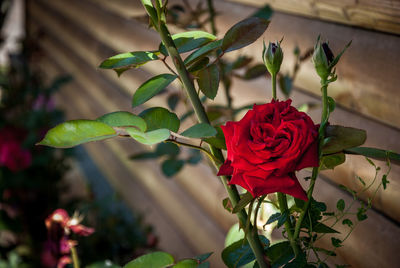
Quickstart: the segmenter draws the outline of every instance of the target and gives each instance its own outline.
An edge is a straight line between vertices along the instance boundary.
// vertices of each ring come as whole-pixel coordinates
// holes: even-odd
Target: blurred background
[[[183,150],[180,154],[162,153],[163,147],[148,148],[131,140],[115,139],[83,145],[73,150],[53,150],[33,146],[48,128],[63,120],[83,118],[94,119],[106,113],[121,110],[138,113],[150,106],[165,107],[186,118],[181,131],[195,122],[182,98],[184,93],[178,84],[171,84],[167,90],[140,107],[131,109],[131,96],[141,84],[152,76],[168,71],[162,63],[155,61],[125,72],[119,78],[114,71],[97,68],[103,60],[118,53],[142,50],[157,50],[160,40],[156,32],[148,27],[148,21],[139,0],[23,0],[1,2],[1,24],[8,17],[2,28],[1,85],[0,145],[13,143],[18,160],[1,163],[2,216],[0,237],[3,259],[16,254],[24,260],[40,259],[40,252],[35,252],[34,243],[45,239],[44,225],[39,225],[50,212],[59,206],[88,215],[86,224],[95,227],[100,236],[81,240],[79,250],[88,263],[106,258],[123,265],[128,259],[155,248],[164,250],[181,259],[212,251],[211,267],[223,267],[220,257],[227,233],[237,219],[221,206],[226,194],[215,173],[199,155]],[[214,0],[216,34],[221,38],[232,25],[260,9],[269,14],[271,23],[263,37],[247,48],[226,55],[226,62],[252,58],[225,81],[231,85],[232,107],[239,107],[271,100],[270,82],[263,68],[257,67],[261,62],[262,42],[282,40],[284,54],[279,99],[292,98],[294,105],[308,111],[315,122],[319,122],[319,103],[320,85],[309,56],[318,35],[327,40],[335,55],[352,39],[352,44],[337,66],[338,80],[329,86],[329,94],[338,102],[330,122],[365,129],[369,135],[365,145],[400,152],[400,96],[398,82],[400,71],[400,1],[308,0]],[[360,222],[342,248],[337,249],[338,261],[356,267],[397,267],[400,262],[400,201],[400,167],[393,165],[386,191],[378,191],[366,221]],[[362,186],[355,177],[360,176],[367,182],[373,180],[374,170],[363,157],[353,156],[333,171],[323,171],[316,185],[316,199],[327,203],[328,209],[334,209],[339,198],[351,202],[352,196],[338,185],[343,185],[356,190]],[[211,24],[203,23],[209,16],[208,1],[194,0],[169,0],[171,28],[172,33],[199,28],[212,32]],[[223,112],[210,105],[208,112],[215,119],[214,123],[223,122]],[[43,231],[41,238],[27,237],[33,227]],[[215,102],[224,106],[227,98],[220,89]],[[107,251],[89,251],[95,245],[107,245]],[[374,187],[362,194],[364,201],[372,196]],[[260,218],[265,222],[271,212],[266,209]],[[330,243],[330,239],[320,241],[322,247]],[[25,220],[25,216],[36,221],[35,225]],[[376,161],[383,169],[385,163]],[[17,221],[21,226],[14,230]]]

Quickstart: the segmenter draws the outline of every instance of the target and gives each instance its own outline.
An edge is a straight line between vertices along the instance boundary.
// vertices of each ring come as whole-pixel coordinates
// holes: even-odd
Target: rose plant
[[[335,57],[327,43],[318,39],[313,51],[313,60],[317,74],[321,77],[322,107],[321,121],[315,124],[307,114],[291,106],[291,100],[279,101],[276,96],[277,80],[283,89],[288,78],[279,73],[284,54],[280,46],[282,41],[264,45],[262,73],[268,70],[272,83],[272,100],[262,104],[254,104],[240,121],[233,120],[237,113],[245,108],[234,108],[229,92],[232,70],[246,65],[247,60],[243,57],[231,64],[223,58],[225,54],[242,48],[256,41],[265,31],[269,24],[262,12],[258,12],[232,26],[221,40],[217,40],[212,2],[207,0],[213,34],[203,31],[200,24],[198,30],[171,34],[167,25],[169,15],[166,1],[140,0],[149,17],[150,25],[160,36],[162,41],[156,50],[137,51],[115,55],[105,60],[99,67],[114,70],[120,75],[129,69],[138,67],[150,61],[160,60],[170,72],[158,75],[146,81],[133,94],[132,107],[140,106],[162,91],[175,80],[179,80],[198,122],[184,131],[179,131],[180,123],[193,113],[189,112],[179,118],[175,113],[163,107],[152,107],[137,115],[124,111],[113,112],[92,120],[74,120],[63,123],[50,130],[39,144],[59,148],[72,147],[83,143],[122,136],[131,138],[145,145],[159,144],[151,157],[169,155],[163,166],[169,175],[169,167],[182,167],[184,162],[191,163],[196,161],[178,159],[179,149],[172,144],[188,147],[204,153],[216,168],[216,172],[227,192],[228,198],[222,202],[228,211],[237,215],[239,223],[245,234],[243,238],[225,248],[221,255],[227,267],[238,267],[253,262],[254,267],[327,267],[326,258],[335,255],[335,248],[342,246],[343,241],[335,237],[334,225],[340,221],[349,228],[349,234],[356,226],[350,219],[344,218],[350,211],[352,204],[347,207],[342,199],[337,202],[337,212],[327,212],[325,204],[313,198],[314,187],[320,170],[343,164],[346,154],[357,154],[367,156],[367,160],[376,167],[376,180],[379,170],[369,158],[385,159],[390,167],[390,159],[400,160],[400,154],[373,148],[360,147],[366,139],[366,134],[363,130],[329,124],[329,116],[335,109],[335,100],[328,96],[328,85],[337,79],[334,69],[345,49]],[[208,254],[176,262],[170,254],[163,252],[154,252],[127,263],[124,267],[208,267]],[[265,225],[277,222],[278,227],[284,225],[283,234],[285,241],[273,244],[258,231],[257,213],[266,202],[280,210],[268,219]],[[205,106],[221,111],[221,107],[208,105],[206,101],[215,99],[221,81],[224,87],[227,99],[226,116],[219,116],[217,121],[213,122]],[[312,176],[304,178],[310,182],[307,190],[302,189],[295,172],[312,166]],[[313,244],[326,235],[331,235],[332,249],[323,249]],[[371,207],[371,199],[367,204],[361,202],[361,206],[357,211],[357,221],[366,220],[365,212]],[[385,173],[376,191],[382,186],[386,188],[388,181]],[[168,98],[168,104],[172,111],[176,100]],[[330,217],[334,220],[334,224],[328,226],[323,222]],[[307,57],[296,52],[299,62]],[[351,192],[357,201],[359,196],[353,190],[345,189]],[[222,127],[220,121],[225,118],[229,120]],[[255,70],[247,69],[249,78]],[[184,52],[192,52],[183,59]],[[227,156],[225,160],[223,150],[227,150]],[[171,58],[172,66],[165,60]],[[370,188],[373,184],[365,186],[363,190]],[[300,67],[296,64],[295,71]]]

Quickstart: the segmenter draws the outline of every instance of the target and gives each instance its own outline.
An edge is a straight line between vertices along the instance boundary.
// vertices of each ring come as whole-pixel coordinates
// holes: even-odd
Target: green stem
[[[70,250],[71,250],[71,253],[73,265],[74,268],[80,268],[79,260],[77,252],[75,247],[72,246]]]
[[[290,244],[296,256],[298,255],[300,251],[292,232],[293,227],[290,221],[290,217],[288,210],[287,199],[285,194],[278,192],[277,193],[277,194],[279,205],[280,210],[282,215],[286,214],[288,216],[287,217],[284,224],[288,237]]]
[[[177,71],[194,110],[199,122],[210,124],[209,120],[202,104],[198,96],[193,83],[180,55],[177,50],[169,32],[165,24],[159,20],[157,23],[157,29],[168,52],[171,57]],[[247,240],[255,255],[259,266],[264,268],[268,267],[264,257],[263,247],[258,237],[257,231],[256,234],[247,236]],[[219,176],[224,186],[228,193],[229,199],[234,207],[239,201],[240,197],[236,187],[228,184],[228,177],[224,176]],[[210,145],[210,151],[216,158],[222,162],[224,162],[222,151]],[[236,214],[243,227],[245,226],[247,219],[247,212],[243,209]],[[251,234],[253,227],[251,224],[249,230]],[[161,11],[159,7],[156,7],[157,11]],[[156,1],[156,5],[158,5],[158,1]]]
[[[313,192],[316,180],[320,169],[322,154],[322,149],[324,138],[325,128],[329,118],[327,88],[328,84],[327,79],[321,79],[322,103],[322,109],[321,122],[319,130],[318,141],[318,146],[319,166],[313,168],[309,188],[307,192],[308,201],[305,204],[297,222],[296,222],[294,234],[294,239],[297,240],[299,236],[300,232],[301,225],[303,221],[311,202]]]
[[[276,86],[276,80],[277,76],[276,74],[272,74],[272,78],[271,76],[272,82],[272,97],[275,101],[277,99]]]

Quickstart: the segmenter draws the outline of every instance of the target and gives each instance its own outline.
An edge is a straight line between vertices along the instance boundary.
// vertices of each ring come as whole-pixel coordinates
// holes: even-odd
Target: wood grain
[[[305,1],[299,0],[228,0],[228,1],[262,7],[261,6],[268,4],[274,9],[280,11],[309,17],[314,19],[318,19],[371,29],[396,34],[400,34],[400,2],[396,0],[386,0],[382,1],[366,0],[359,1],[357,0],[338,0],[334,1],[324,0],[309,0]]]
[[[44,21],[43,26],[47,27],[48,31],[59,36],[63,43],[68,43],[75,52],[87,61],[93,66],[97,66],[101,60],[113,54],[111,49],[97,40],[98,36],[86,31],[80,30],[78,26],[62,19],[62,14],[55,13],[53,9],[52,12],[39,12],[38,16]],[[368,133],[368,141],[367,145],[400,151],[400,145],[398,140],[399,132],[393,129],[338,108],[333,115],[332,122],[338,122],[342,124],[346,124],[361,128],[366,129]],[[107,78],[124,88],[127,93],[132,94],[134,91],[150,74],[143,70],[156,74],[160,72],[160,68],[165,68],[155,63],[144,65],[144,68],[126,73],[119,78],[112,71],[106,70],[98,70]],[[379,193],[374,205],[388,215],[400,222],[400,204],[393,199],[400,191],[400,171],[398,167],[395,167],[390,177],[392,182],[388,190],[384,193]],[[235,105],[239,106],[255,102],[259,102],[260,98],[266,96],[265,92],[270,92],[270,90],[265,88],[266,81],[263,79],[245,84],[241,81],[235,81],[233,90]],[[343,184],[350,187],[355,187],[357,182],[354,177],[356,173],[361,176],[359,167],[365,167],[365,160],[359,157],[349,157],[346,164],[337,168],[334,173],[327,173],[329,178],[339,184]],[[141,50],[140,42],[154,42],[154,34],[147,31],[141,35],[141,39],[137,47],[136,42],[131,44],[131,50]],[[292,95],[296,105],[307,102],[314,102],[319,101],[297,91]],[[161,96],[152,99],[148,104],[159,106],[165,105],[165,100]],[[318,123],[319,111],[315,110],[310,114]],[[132,31],[140,33],[141,27],[135,24],[132,27]],[[86,25],[91,25],[90,13],[86,11],[87,15]],[[103,102],[107,103],[112,98],[111,93]],[[224,101],[221,94],[216,99],[221,103]],[[248,87],[253,89],[250,91],[244,91],[240,89]],[[210,208],[215,200],[210,198]],[[218,218],[217,212],[214,217]],[[366,197],[372,192],[368,192]],[[55,15],[51,17],[50,13]],[[366,180],[371,178],[367,176]]]

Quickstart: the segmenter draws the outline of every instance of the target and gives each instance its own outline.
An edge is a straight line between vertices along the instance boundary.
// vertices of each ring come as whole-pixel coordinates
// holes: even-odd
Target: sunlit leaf
[[[80,144],[93,141],[101,140],[117,136],[116,132],[113,128],[108,125],[98,121],[92,120],[72,120],[60,124],[53,128],[48,131],[43,140],[41,140],[37,145],[44,145],[52,147],[61,148],[66,148],[73,147]]]
[[[174,263],[174,259],[170,254],[163,252],[153,252],[139,257],[125,265],[124,268],[150,268],[148,267],[155,268],[163,268],[173,264]]]
[[[130,136],[137,141],[143,144],[147,145],[151,145],[156,144],[168,139],[170,136],[170,132],[169,130],[164,128],[151,131],[147,132],[143,132],[135,128],[126,127],[125,129]]]
[[[176,114],[171,112],[166,109],[162,107],[154,107],[146,110],[141,113],[140,115],[145,121],[147,125],[147,130],[149,131],[163,128],[168,129],[174,132],[178,132],[180,124],[180,122]]]
[[[216,129],[210,125],[205,123],[200,123],[193,126],[181,133],[181,135],[192,138],[201,138],[212,137],[216,135],[217,133]]]
[[[150,61],[156,60],[158,59],[157,52],[145,51],[137,51],[133,52],[129,52],[116,55],[109,58],[102,62],[99,67],[105,69],[121,69],[127,70],[131,68],[136,68]],[[121,74],[120,72],[119,75]]]
[[[106,114],[96,119],[96,120],[104,123],[112,127],[119,127],[132,126],[136,127],[143,132],[146,131],[147,126],[145,121],[140,117],[129,112],[123,111],[119,111],[107,114]]]
[[[144,103],[156,95],[169,85],[172,81],[174,81],[177,77],[176,75],[168,74],[161,74],[154,77],[153,77],[142,84],[136,91],[133,96],[132,105],[132,107],[135,107]]]
[[[198,267],[198,263],[197,260],[193,259],[185,259],[178,262],[178,263],[171,267],[174,268],[196,268]]]
[[[216,38],[215,36],[209,33],[202,31],[186,31],[188,32],[184,32],[172,35],[172,38],[176,47],[177,47],[178,52],[181,53],[187,52],[200,47],[206,44],[215,40]],[[159,47],[159,51],[164,55],[168,55],[167,49],[163,43],[161,43]]]

